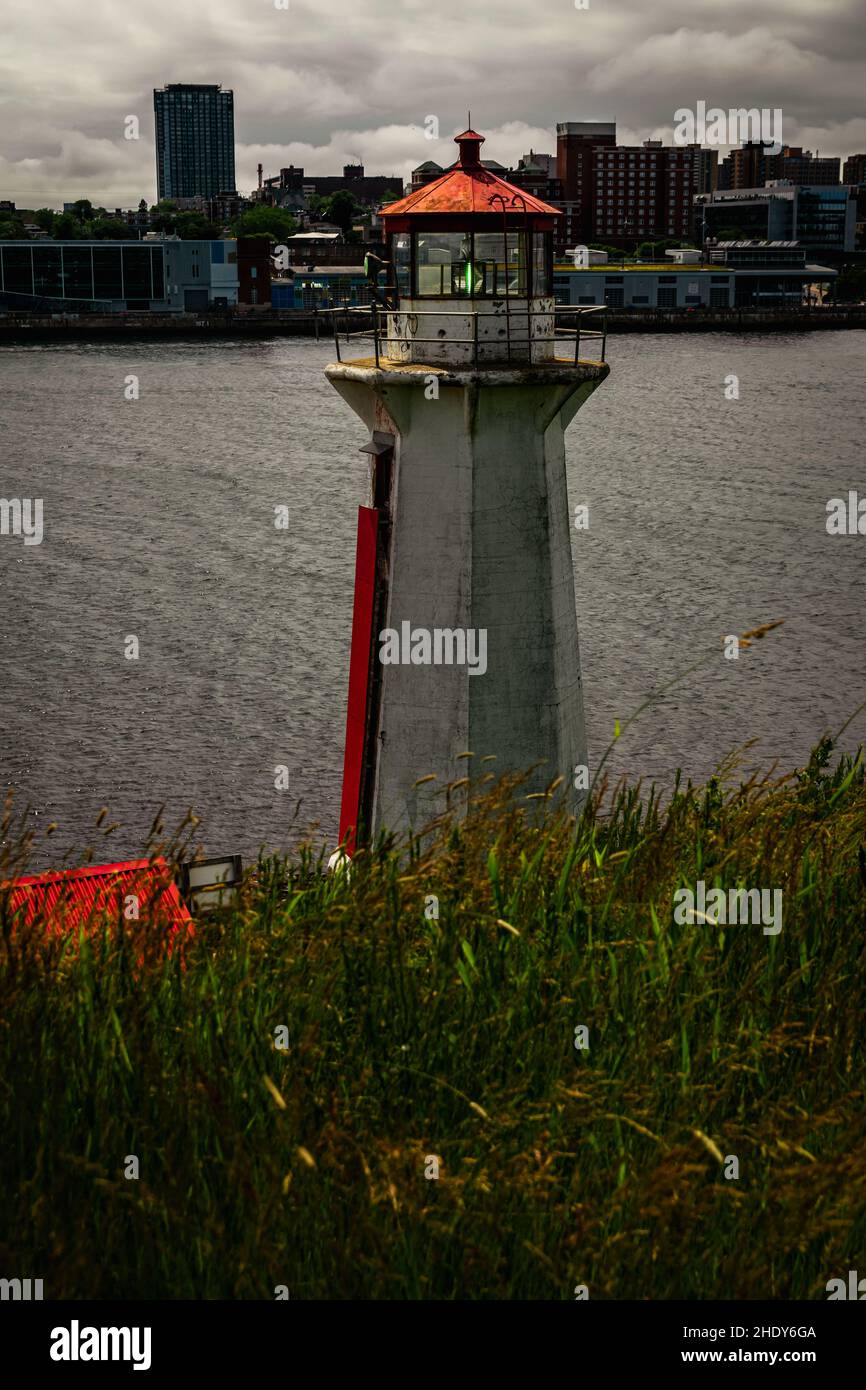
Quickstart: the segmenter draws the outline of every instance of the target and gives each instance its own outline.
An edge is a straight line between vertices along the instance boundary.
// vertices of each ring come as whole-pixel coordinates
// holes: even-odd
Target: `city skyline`
[[[110,7],[86,10],[79,0],[63,0],[51,10],[52,51],[64,61],[47,59],[40,15],[20,8],[8,16],[0,144],[0,196],[24,206],[59,206],[82,195],[111,206],[156,199],[152,90],[171,82],[215,82],[235,92],[237,186],[246,193],[255,186],[257,162],[272,170],[294,163],[328,175],[359,159],[370,173],[408,173],[426,158],[452,163],[451,141],[472,102],[474,123],[483,125],[491,155],[507,165],[531,148],[554,152],[556,123],[565,120],[615,120],[623,144],[672,138],[677,108],[705,100],[709,106],[782,108],[785,142],[842,158],[866,148],[858,75],[866,43],[853,0],[836,0],[818,9],[802,0],[765,4],[759,25],[747,0],[709,0],[699,10],[675,0],[648,7],[633,0],[589,0],[589,10],[577,10],[563,0],[543,0],[530,10],[512,0],[469,13],[449,0],[430,12],[420,0],[362,0],[321,9],[293,0],[285,10],[265,6],[254,11],[234,0],[177,8],[152,0],[136,12],[135,42],[129,43],[129,16]],[[439,139],[425,138],[425,119],[439,120]],[[137,117],[139,139],[124,138],[129,116]]]

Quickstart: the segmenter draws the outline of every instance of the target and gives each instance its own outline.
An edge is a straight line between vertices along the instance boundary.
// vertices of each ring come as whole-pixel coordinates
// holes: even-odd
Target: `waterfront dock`
[[[335,316],[340,333],[345,331],[339,313],[299,310],[224,311],[192,313],[125,312],[108,314],[44,315],[25,313],[0,313],[0,343],[181,338],[209,338],[260,339],[285,336],[332,337]],[[607,333],[791,332],[866,329],[866,304],[848,306],[678,310],[653,309],[607,310]],[[364,327],[363,311],[351,310],[352,332]]]

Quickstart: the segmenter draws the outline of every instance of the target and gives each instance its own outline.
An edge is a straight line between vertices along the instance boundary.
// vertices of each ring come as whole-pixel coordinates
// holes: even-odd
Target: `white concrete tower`
[[[370,430],[371,499],[360,512],[340,836],[351,852],[359,835],[421,826],[441,807],[445,785],[454,778],[483,771],[534,773],[526,791],[542,790],[560,775],[572,792],[575,767],[587,764],[564,450],[564,429],[609,371],[603,360],[579,360],[576,340],[554,330],[553,229],[558,210],[488,172],[479,160],[482,137],[469,129],[456,138],[461,157],[442,177],[383,210],[389,258],[375,320],[374,355],[328,365],[326,376]]]

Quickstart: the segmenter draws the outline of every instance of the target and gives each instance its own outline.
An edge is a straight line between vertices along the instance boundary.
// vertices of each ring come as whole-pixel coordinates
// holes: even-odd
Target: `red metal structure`
[[[480,149],[485,137],[470,129],[454,137],[460,152],[458,161],[439,178],[414,190],[402,200],[387,205],[381,212],[387,232],[405,231],[418,224],[414,219],[423,216],[457,216],[460,230],[467,228],[467,215],[483,215],[485,226],[490,216],[493,196],[499,194],[509,206],[514,193],[521,192],[526,212],[545,221],[536,223],[536,230],[553,229],[554,219],[563,217],[560,210],[521,190],[484,168],[480,158]],[[448,229],[444,223],[438,223],[444,231]],[[405,220],[411,214],[413,221]]]
[[[379,512],[376,508],[360,507],[358,513],[357,543],[347,716],[339,841],[348,855],[354,852],[359,822],[363,820],[363,780],[373,657],[373,624],[376,595],[377,544],[379,528]]]
[[[30,925],[39,921],[55,931],[97,928],[103,922],[121,924],[130,918],[125,909],[133,898],[138,919],[174,935],[193,935],[193,920],[181,897],[169,867],[164,860],[139,859],[17,878],[0,886],[4,907],[14,922]]]

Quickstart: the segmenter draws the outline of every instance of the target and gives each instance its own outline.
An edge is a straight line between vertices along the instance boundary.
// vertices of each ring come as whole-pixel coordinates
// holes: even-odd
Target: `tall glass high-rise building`
[[[210,197],[235,189],[233,92],[212,84],[170,84],[154,91],[155,132],[158,196],[159,200],[180,197]]]

